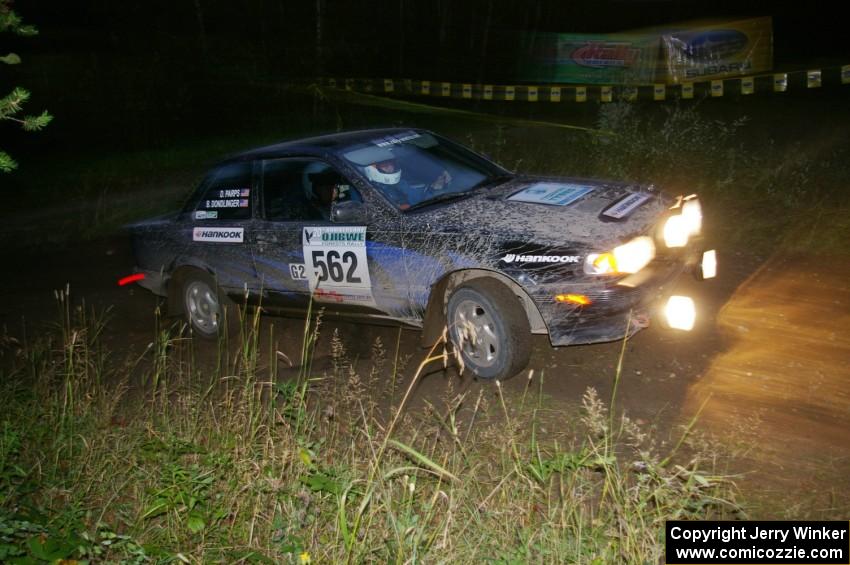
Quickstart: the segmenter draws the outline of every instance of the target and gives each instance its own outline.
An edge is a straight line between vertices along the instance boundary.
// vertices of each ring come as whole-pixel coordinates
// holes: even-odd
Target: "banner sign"
[[[664,32],[661,36],[663,69],[659,69],[659,79],[668,83],[729,77],[768,71],[772,68],[772,20],[769,16],[734,22],[692,26],[679,30]]]
[[[656,28],[616,34],[529,33],[523,36],[518,79],[529,82],[592,84],[648,85],[655,83],[677,84],[686,81],[700,81],[760,73],[771,70],[773,57],[771,16],[730,22],[710,22],[700,21],[667,28]]]
[[[636,84],[653,82],[659,50],[658,36],[636,34],[602,34],[596,35],[580,34],[536,33],[525,36],[522,52],[527,54],[519,64],[518,75],[521,80],[531,82],[544,82],[590,84]]]

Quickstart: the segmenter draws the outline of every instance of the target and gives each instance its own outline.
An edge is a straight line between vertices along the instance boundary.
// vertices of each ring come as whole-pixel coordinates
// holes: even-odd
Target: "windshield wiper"
[[[472,195],[471,191],[467,191],[465,192],[449,193],[437,196],[433,198],[416,203],[404,210],[406,212],[418,209],[438,203],[456,200],[468,197]]]
[[[510,174],[503,174],[490,177],[486,178],[481,181],[472,187],[469,191],[473,191],[484,188],[490,187],[505,182],[514,178],[514,175]]]

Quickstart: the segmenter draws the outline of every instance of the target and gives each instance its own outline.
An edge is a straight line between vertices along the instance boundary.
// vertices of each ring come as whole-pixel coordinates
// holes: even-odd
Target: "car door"
[[[409,285],[404,276],[404,257],[401,249],[385,229],[379,231],[369,226],[367,208],[360,193],[351,182],[324,161],[312,158],[279,158],[259,162],[262,197],[262,220],[258,223],[255,236],[254,258],[265,304],[272,308],[304,308],[311,299],[332,309],[354,313],[394,315],[409,310]],[[331,217],[332,209],[345,203],[362,211],[354,221]]]
[[[180,263],[194,266],[213,273],[220,287],[229,293],[240,292],[245,285],[251,286],[255,285],[256,275],[250,242],[253,225],[252,219],[255,197],[253,163],[249,161],[224,163],[212,170],[202,183],[194,200],[183,215],[184,228],[181,232],[189,243],[184,257],[180,259]]]

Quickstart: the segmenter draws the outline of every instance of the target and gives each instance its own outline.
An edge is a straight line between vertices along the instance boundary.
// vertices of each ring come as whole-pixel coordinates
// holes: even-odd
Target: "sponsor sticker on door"
[[[195,227],[193,230],[193,241],[200,242],[235,243],[243,243],[244,239],[244,228],[240,227]]]

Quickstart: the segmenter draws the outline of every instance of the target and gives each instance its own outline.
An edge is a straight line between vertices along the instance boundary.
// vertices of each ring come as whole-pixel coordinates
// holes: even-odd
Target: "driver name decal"
[[[566,206],[574,202],[592,191],[593,187],[568,183],[539,182],[529,186],[510,196],[508,200],[515,201],[560,206]]]
[[[366,251],[366,226],[338,227],[321,226],[313,227],[303,227],[303,248],[306,276],[315,300],[374,305]]]
[[[244,239],[244,228],[238,227],[195,227],[193,230],[193,241],[200,242],[239,243],[242,243]]]

